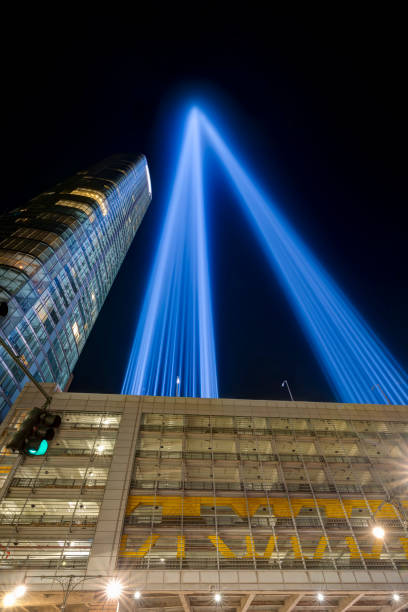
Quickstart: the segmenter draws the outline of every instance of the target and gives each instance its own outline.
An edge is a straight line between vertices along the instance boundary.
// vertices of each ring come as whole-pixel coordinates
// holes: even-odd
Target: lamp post
[[[63,600],[59,610],[65,611],[68,599],[71,592],[75,590],[78,586],[82,584],[88,580],[94,580],[98,578],[103,578],[103,575],[88,576],[82,577],[75,575],[69,575],[65,576],[55,576],[51,578],[59,582],[62,588],[63,594]],[[42,578],[44,581],[45,577]]]
[[[281,385],[283,388],[285,385],[289,393],[292,402],[293,401],[294,401],[293,395],[292,394],[287,380],[284,380]]]

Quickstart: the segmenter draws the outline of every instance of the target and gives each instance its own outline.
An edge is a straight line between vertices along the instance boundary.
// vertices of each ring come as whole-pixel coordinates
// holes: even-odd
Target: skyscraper
[[[51,384],[45,387],[52,396],[51,411],[61,416],[62,422],[44,457],[13,455],[5,448],[6,439],[17,431],[27,413],[43,399],[31,383],[25,387],[0,429],[0,592],[9,593],[24,580],[28,591],[20,603],[24,608],[48,611],[62,604],[65,589],[67,611],[105,610],[144,610],[256,612],[294,612],[322,610],[379,612],[404,610],[408,604],[408,492],[406,459],[408,430],[408,407],[373,405],[141,396],[55,392]],[[104,588],[111,579],[121,582],[123,589],[118,608],[105,600]]]
[[[66,385],[109,290],[151,200],[151,188],[148,167],[144,156],[119,155],[111,157],[59,184],[55,188],[36,197],[26,205],[0,217],[0,300],[8,303],[8,315],[0,320],[0,334],[29,367],[32,374],[40,381],[56,382],[63,389]],[[24,385],[25,376],[0,346],[0,418],[4,415]]]

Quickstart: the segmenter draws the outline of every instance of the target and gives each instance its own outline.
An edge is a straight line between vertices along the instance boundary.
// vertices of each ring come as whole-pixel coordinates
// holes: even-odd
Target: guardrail
[[[11,483],[11,487],[36,488],[80,488],[84,486],[92,488],[104,488],[106,485],[106,480],[102,479],[77,479],[45,478],[14,478]]]

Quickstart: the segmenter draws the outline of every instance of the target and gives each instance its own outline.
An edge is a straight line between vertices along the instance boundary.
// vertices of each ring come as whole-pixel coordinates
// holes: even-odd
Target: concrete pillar
[[[122,532],[133,467],[140,417],[140,398],[133,396],[129,396],[125,399],[121,420],[104,495],[97,524],[88,564],[87,572],[103,572],[107,575],[114,575]]]

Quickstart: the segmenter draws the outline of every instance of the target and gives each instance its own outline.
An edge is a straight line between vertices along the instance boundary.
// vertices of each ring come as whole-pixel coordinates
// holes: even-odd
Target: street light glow
[[[221,594],[220,593],[216,593],[214,596],[214,599],[216,603],[220,603],[222,598]]]
[[[323,602],[325,599],[325,597],[323,593],[322,592],[318,592],[317,594],[317,598],[319,602]]]
[[[16,600],[16,597],[14,593],[7,593],[3,599],[3,603],[4,607],[9,607],[13,606]]]
[[[22,584],[15,588],[13,592],[15,597],[18,598],[23,597],[26,592],[27,588],[26,585]]]
[[[400,595],[397,593],[393,593],[393,600],[396,602],[400,601]]]
[[[380,526],[375,526],[372,531],[373,535],[377,538],[380,539],[384,538],[385,534],[385,533],[384,529]]]
[[[134,598],[136,599],[140,599],[141,597],[141,593],[140,591],[136,591],[134,594]]]
[[[107,584],[106,589],[106,594],[108,599],[118,599],[120,596],[122,592],[122,588],[123,588],[121,584],[118,580],[112,580]]]

